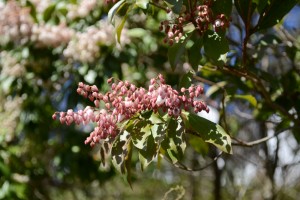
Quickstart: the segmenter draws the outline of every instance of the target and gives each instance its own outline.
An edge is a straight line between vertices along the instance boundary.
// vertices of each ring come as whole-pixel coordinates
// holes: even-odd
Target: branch
[[[167,8],[164,7],[160,5],[153,2],[149,2],[149,4],[154,6],[167,12],[168,11]]]
[[[183,170],[188,171],[200,171],[205,169],[212,165],[223,153],[222,151],[215,157],[214,157],[212,161],[204,166],[199,168],[193,169],[190,168],[179,162],[175,163],[174,163],[169,159],[166,157],[164,157],[161,153],[160,155],[166,160],[170,163],[171,163],[176,167]]]
[[[257,90],[262,96],[265,100],[266,104],[271,108],[278,111],[283,115],[286,116],[292,121],[296,124],[299,124],[300,126],[300,120],[296,118],[281,106],[273,102],[268,92],[262,82],[260,78],[253,73],[250,72],[243,69],[238,69],[232,68],[225,66],[221,67],[219,67],[220,70],[227,73],[231,74],[235,76],[244,77],[248,79],[253,82],[254,85],[258,86],[257,89]]]
[[[276,136],[268,136],[254,141],[248,142],[243,141],[239,139],[232,137],[231,138],[236,141],[236,143],[232,142],[232,145],[239,146],[249,147],[253,147],[254,146],[265,142],[274,137]]]

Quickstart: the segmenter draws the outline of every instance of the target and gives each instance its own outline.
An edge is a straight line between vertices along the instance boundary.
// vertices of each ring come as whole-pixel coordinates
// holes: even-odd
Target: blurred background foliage
[[[116,42],[114,28],[107,20],[107,13],[112,5],[99,0],[71,0],[67,1],[55,0],[32,0],[6,1],[0,0],[0,7],[0,192],[0,199],[175,199],[180,196],[184,199],[261,199],[297,199],[300,192],[299,148],[300,134],[299,121],[300,101],[300,6],[296,4],[291,11],[280,7],[273,8],[275,12],[282,12],[284,17],[280,23],[265,23],[263,27],[253,28],[253,34],[247,35],[241,9],[238,5],[249,1],[235,1],[231,16],[232,20],[226,36],[229,42],[228,67],[218,69],[202,54],[197,61],[189,60],[195,56],[192,49],[188,49],[174,71],[171,67],[167,55],[169,46],[163,43],[164,34],[158,31],[159,23],[167,17],[164,11],[155,9],[147,17],[142,10],[137,10],[129,16],[121,37],[120,45]],[[140,86],[144,85],[159,73],[166,75],[168,83],[177,86],[182,75],[193,67],[189,63],[196,63],[199,68],[197,74],[206,90],[207,101],[220,124],[234,137],[244,141],[252,141],[268,136],[274,137],[264,143],[248,148],[237,140],[233,156],[224,155],[206,169],[196,172],[188,172],[179,169],[164,161],[157,161],[142,173],[138,163],[133,163],[133,190],[111,166],[100,167],[99,152],[83,143],[92,127],[73,126],[69,127],[63,126],[50,118],[55,111],[70,108],[82,108],[89,103],[75,92],[79,81],[96,85],[103,90],[107,90],[106,80],[111,76],[130,81]],[[216,155],[215,150],[203,144],[196,154],[190,147],[186,152],[185,163],[194,168],[207,165]],[[248,21],[254,25],[257,21],[260,10],[256,10]],[[249,36],[245,53],[243,45],[245,36]],[[257,82],[247,77],[247,73],[254,74]],[[241,65],[248,65],[247,71],[239,71]]]

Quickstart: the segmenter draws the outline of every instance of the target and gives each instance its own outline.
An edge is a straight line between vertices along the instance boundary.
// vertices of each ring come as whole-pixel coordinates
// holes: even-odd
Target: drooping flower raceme
[[[61,123],[69,125],[72,123],[87,125],[90,121],[96,123],[94,130],[85,141],[85,145],[89,143],[92,147],[101,140],[110,137],[115,137],[119,132],[117,125],[132,117],[137,113],[149,110],[166,113],[171,117],[177,118],[181,113],[182,109],[187,111],[192,109],[196,112],[204,111],[209,112],[208,108],[204,102],[200,100],[196,100],[203,92],[203,88],[200,86],[196,86],[192,85],[188,88],[181,88],[180,92],[174,90],[171,86],[166,84],[163,76],[159,75],[157,78],[151,79],[148,90],[144,88],[140,88],[126,81],[113,81],[112,77],[108,82],[111,86],[111,90],[104,94],[100,93],[96,85],[90,86],[80,82],[77,90],[78,94],[90,99],[94,103],[95,107],[91,107],[89,106],[82,110],[75,112],[71,109],[66,112],[57,112],[52,115],[55,120],[58,114]]]

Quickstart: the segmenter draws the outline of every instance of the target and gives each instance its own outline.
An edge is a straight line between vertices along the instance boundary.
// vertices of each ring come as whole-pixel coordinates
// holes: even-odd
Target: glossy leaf
[[[261,14],[260,12],[261,17],[262,17],[260,21],[259,22],[257,30],[260,30],[271,27],[280,22],[280,21],[296,4],[300,1],[296,0],[290,0],[286,1],[276,0],[271,0],[269,4],[267,6]]]
[[[191,39],[194,43],[192,45],[188,50],[188,58],[189,62],[194,70],[196,71],[198,70],[198,66],[200,61],[202,57],[201,53],[201,49],[203,45],[203,41],[202,37],[198,37],[197,32],[194,33]]]
[[[214,145],[221,150],[227,153],[233,154],[232,153],[231,139],[230,137],[221,126],[195,114],[186,112],[184,111],[181,116],[182,116],[185,125],[187,129],[189,129],[197,133],[201,137],[202,137],[204,141],[210,143]]]
[[[204,35],[203,40],[204,46],[204,50],[207,57],[211,59],[213,63],[218,64],[222,64],[226,63],[226,56],[229,50],[229,45],[227,39],[226,41],[225,35],[218,34],[215,32],[211,31],[207,31]]]
[[[255,10],[256,6],[252,4],[252,0],[235,0],[234,3],[237,10],[239,14],[242,18],[244,22],[244,23],[248,24],[249,19],[248,18],[252,16],[252,15]]]
[[[118,2],[109,10],[108,14],[108,18],[109,22],[111,22],[114,26],[115,22],[114,17],[117,12],[126,4],[126,1],[124,0],[122,0]]]
[[[168,53],[168,57],[172,70],[176,70],[175,69],[180,62],[182,57],[185,52],[186,46],[187,41],[189,40],[189,36],[186,37],[178,42],[179,43],[175,43],[169,48]]]

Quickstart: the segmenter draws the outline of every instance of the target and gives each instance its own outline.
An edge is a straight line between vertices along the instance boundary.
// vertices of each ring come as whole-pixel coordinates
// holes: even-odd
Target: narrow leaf
[[[242,99],[248,101],[252,106],[256,107],[257,105],[257,101],[254,96],[250,95],[232,95],[234,96],[229,95],[225,98],[229,99],[232,98]]]
[[[56,4],[51,4],[51,5],[47,7],[45,11],[43,13],[43,18],[44,22],[50,21],[49,20],[54,12],[56,7]]]
[[[112,23],[114,26],[115,22],[114,17],[117,12],[127,3],[125,1],[127,0],[121,0],[118,2],[109,10],[108,15],[108,21]]]

